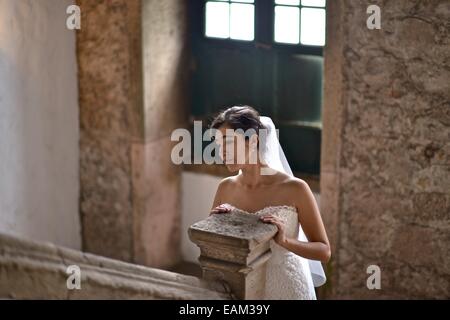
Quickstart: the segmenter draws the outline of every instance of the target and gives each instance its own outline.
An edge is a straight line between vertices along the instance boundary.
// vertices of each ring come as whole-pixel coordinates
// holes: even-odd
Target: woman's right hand
[[[232,207],[228,204],[222,204],[212,209],[209,215],[215,214],[219,214],[228,213],[232,210]]]

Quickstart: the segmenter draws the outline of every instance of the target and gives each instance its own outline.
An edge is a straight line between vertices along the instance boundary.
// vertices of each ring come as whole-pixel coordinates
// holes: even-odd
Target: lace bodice
[[[287,250],[279,245],[272,239],[270,245],[272,255],[267,265],[266,278],[266,290],[265,299],[271,299],[275,300],[284,299],[289,299],[293,300],[302,299],[316,299],[313,282],[307,260]],[[235,207],[233,205],[227,204],[236,212],[261,216],[271,214],[280,217],[285,223],[285,233],[286,237],[298,239],[300,226],[298,220],[298,214],[295,207],[286,205],[269,206],[252,213]]]

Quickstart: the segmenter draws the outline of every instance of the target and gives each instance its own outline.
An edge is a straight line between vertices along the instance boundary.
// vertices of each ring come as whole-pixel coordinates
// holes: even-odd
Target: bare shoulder
[[[306,181],[296,177],[289,176],[289,178],[285,180],[284,184],[286,185],[287,190],[296,194],[297,196],[300,192],[301,195],[305,195],[309,193],[310,192],[310,188]]]
[[[237,176],[228,176],[230,177],[223,178],[220,182],[218,188],[220,190],[222,190],[230,188],[236,186],[237,182],[236,180]]]
[[[212,208],[214,208],[219,205],[223,203],[224,199],[226,199],[226,196],[236,183],[235,180],[236,178],[233,176],[229,177],[227,177],[221,180],[217,188]]]

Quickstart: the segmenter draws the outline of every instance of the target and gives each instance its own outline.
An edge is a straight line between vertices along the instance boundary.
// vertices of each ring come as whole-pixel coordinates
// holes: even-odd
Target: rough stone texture
[[[131,158],[131,142],[143,136],[142,111],[142,104],[139,99],[142,94],[140,87],[141,68],[140,55],[140,1],[99,1],[79,0],[82,16],[81,30],[77,32],[77,49],[79,70],[80,122],[80,203],[83,237],[83,250],[122,260],[133,261],[133,240]]]
[[[230,287],[235,297],[239,299],[263,299],[265,288],[266,263],[270,257],[270,240],[277,232],[276,226],[262,223],[256,215],[252,215],[233,212],[225,215],[212,215],[207,218],[192,225],[189,229],[189,238],[200,247],[201,253],[199,259],[203,272],[203,278],[207,280],[218,280],[225,281]]]
[[[330,284],[325,296],[336,298],[450,298],[450,193],[450,64],[449,57],[450,5],[448,1],[347,1],[328,1],[328,31],[325,53],[325,93],[321,188],[321,210],[331,236],[333,255],[329,277]],[[371,4],[378,4],[382,11],[382,30],[370,30],[366,28],[366,8]],[[381,269],[381,290],[368,290],[366,267],[376,263]]]
[[[192,299],[201,300],[231,299],[232,295],[226,283],[218,281],[207,281],[194,277],[179,274],[167,271],[135,265],[74,250],[56,246],[50,243],[30,241],[0,234],[0,299],[179,299],[188,300]],[[67,280],[69,276],[66,269],[72,265],[76,265],[80,268],[81,278],[80,284],[82,289],[67,290]]]
[[[187,10],[185,1],[116,0],[108,1],[78,0],[82,14],[82,26],[77,35],[77,45],[79,68],[81,137],[80,149],[81,210],[83,233],[83,250],[102,255],[161,268],[170,268],[180,260],[180,178],[181,168],[174,166],[170,160],[171,141],[170,136],[172,130],[186,122],[188,65],[187,30]]]

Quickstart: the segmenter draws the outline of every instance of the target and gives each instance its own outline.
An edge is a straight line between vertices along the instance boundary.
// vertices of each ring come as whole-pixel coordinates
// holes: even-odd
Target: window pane
[[[252,3],[255,1],[253,0],[231,0],[231,2],[239,2],[248,3]]]
[[[325,16],[325,9],[303,8],[301,10],[301,44],[323,46],[325,43],[325,23],[326,25]]]
[[[206,2],[206,27],[205,33],[207,37],[229,38],[229,3],[213,2]]]
[[[277,6],[275,8],[275,41],[283,43],[298,44],[299,42],[299,8],[295,7]]]
[[[325,7],[326,1],[327,0],[302,0],[302,6],[322,7]]]
[[[243,4],[233,3],[231,5],[230,26],[231,24],[230,35],[231,39],[246,40],[254,40],[254,6],[250,4]]]
[[[297,7],[300,3],[300,0],[275,0],[276,5],[277,4],[288,5],[297,5]]]

